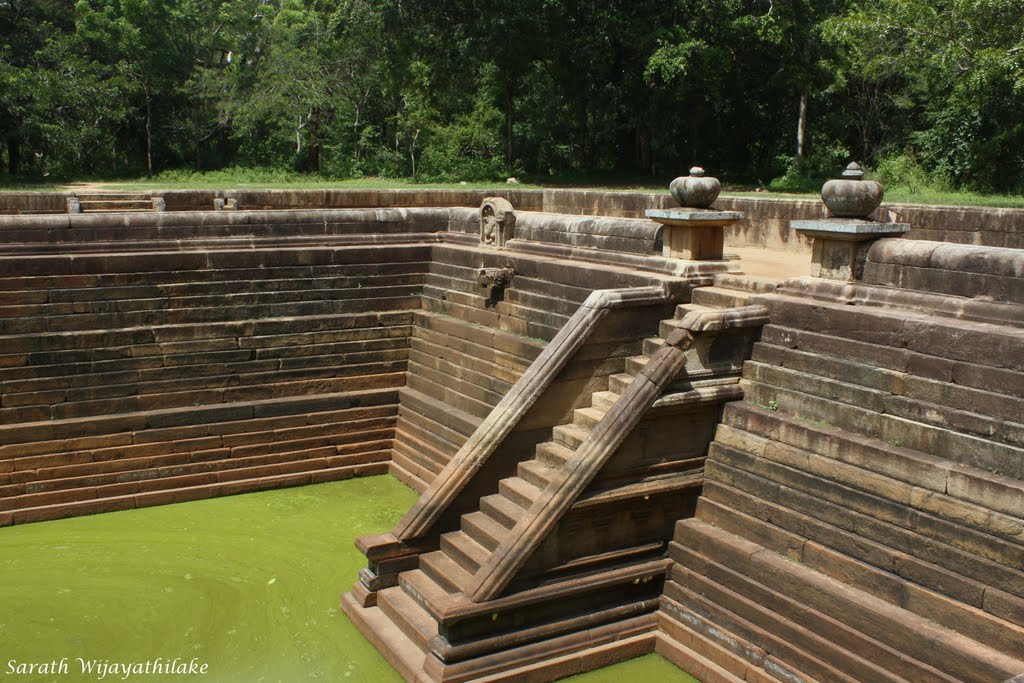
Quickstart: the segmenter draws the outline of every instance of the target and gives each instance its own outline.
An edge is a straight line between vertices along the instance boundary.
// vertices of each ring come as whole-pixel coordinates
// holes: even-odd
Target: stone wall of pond
[[[548,190],[426,190],[181,190],[153,191],[152,195],[164,198],[167,211],[195,211],[212,209],[215,199],[234,198],[239,209],[311,209],[338,208],[479,206],[485,196],[506,197],[517,210],[616,217],[643,218],[645,210],[671,208],[673,202],[667,191],[663,194],[552,189]],[[1024,248],[1024,209],[884,204],[873,216],[878,220],[910,223],[913,227],[907,238],[1001,247]],[[727,231],[726,244],[733,247],[754,246],[792,251],[809,251],[809,245],[789,228],[789,221],[824,218],[824,207],[817,201],[799,198],[766,198],[754,196],[722,196],[715,205],[718,209],[744,211],[745,219]],[[66,211],[66,200],[75,193],[9,193],[0,193],[0,214],[60,213]]]

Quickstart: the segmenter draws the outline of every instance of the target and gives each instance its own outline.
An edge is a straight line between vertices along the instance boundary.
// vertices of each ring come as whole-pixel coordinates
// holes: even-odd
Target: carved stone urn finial
[[[880,205],[884,195],[884,189],[881,183],[871,180],[864,180],[862,168],[855,162],[851,162],[842,174],[842,178],[827,181],[822,187],[821,196],[823,201],[829,209],[832,217],[866,218]]]
[[[717,178],[706,176],[704,169],[698,166],[690,168],[690,175],[674,179],[670,184],[670,192],[682,208],[708,208],[717,198],[720,192],[720,183]]]

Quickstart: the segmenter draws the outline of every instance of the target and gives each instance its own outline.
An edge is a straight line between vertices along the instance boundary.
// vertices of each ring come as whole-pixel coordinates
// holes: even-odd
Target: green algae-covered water
[[[0,529],[0,682],[99,681],[103,662],[158,663],[166,666],[206,666],[206,674],[180,675],[131,674],[126,679],[137,682],[198,680],[222,682],[376,681],[400,683],[401,679],[346,618],[338,606],[338,594],[352,585],[364,560],[352,544],[356,536],[388,530],[415,500],[415,493],[388,475],[306,487],[273,491]],[[580,683],[657,679],[665,683],[694,681],[665,661],[653,655],[571,679]],[[29,664],[49,664],[55,673],[20,674]],[[93,673],[83,674],[79,658],[94,665]],[[102,680],[123,680],[124,674],[109,673]]]

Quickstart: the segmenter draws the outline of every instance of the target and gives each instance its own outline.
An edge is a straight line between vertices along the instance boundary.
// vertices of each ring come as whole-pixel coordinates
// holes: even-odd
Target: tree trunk
[[[359,129],[360,125],[360,108],[357,104],[355,108],[355,119],[353,124],[354,138],[354,156],[356,165],[358,166],[360,159],[360,144],[361,138]]]
[[[808,99],[807,94],[802,94],[800,98],[799,115],[797,133],[797,147],[795,163],[798,174],[803,172],[805,156],[805,141],[807,117]]]
[[[12,136],[8,138],[7,142],[8,158],[8,169],[11,176],[17,175],[20,167],[20,144],[18,139]]]
[[[506,69],[502,69],[501,84],[505,124],[505,161],[506,173],[511,174],[513,169],[513,107],[514,103],[513,90],[510,77]]]
[[[146,151],[147,169],[149,177],[153,175],[152,146],[151,122],[152,120],[150,91],[147,83],[145,90],[146,102],[146,119],[145,123],[146,141]]]
[[[413,180],[416,180],[417,176],[416,159],[416,145],[420,131],[418,128],[414,133],[410,147],[410,156],[412,176]]]

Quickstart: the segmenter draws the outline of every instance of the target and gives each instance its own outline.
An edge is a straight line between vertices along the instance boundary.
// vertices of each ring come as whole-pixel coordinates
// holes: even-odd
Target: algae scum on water
[[[416,493],[388,475],[0,529],[0,681],[87,681],[124,679],[124,666],[134,669],[127,681],[360,681],[401,682],[401,678],[351,624],[338,607],[338,594],[353,584],[364,561],[352,543],[357,536],[387,531],[415,501]],[[653,655],[584,676],[578,680],[642,680],[654,675],[666,682],[693,680]],[[187,673],[204,665],[206,673]]]

